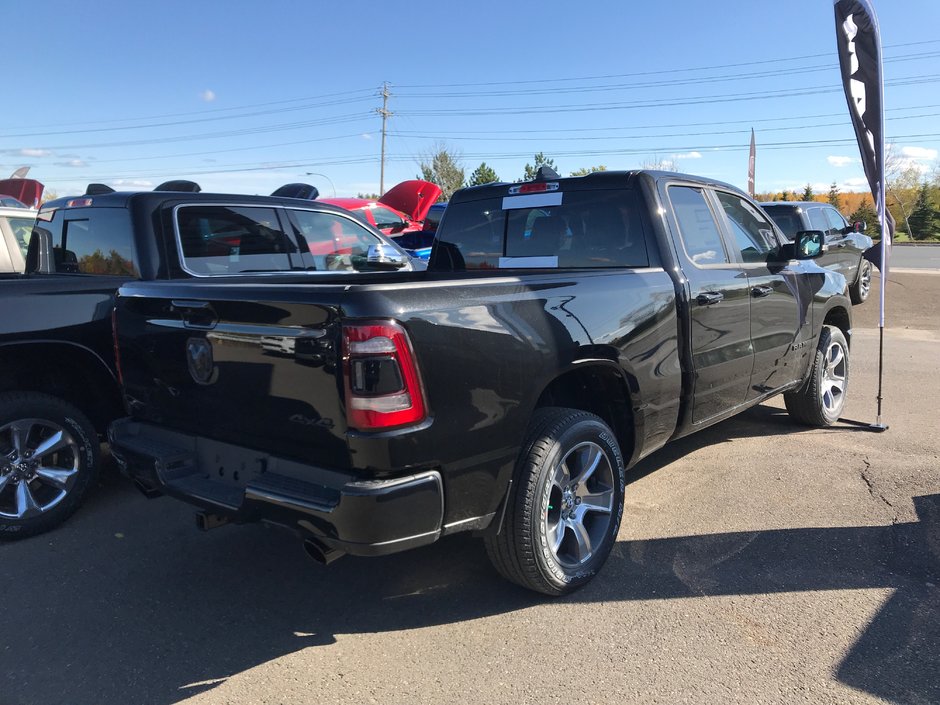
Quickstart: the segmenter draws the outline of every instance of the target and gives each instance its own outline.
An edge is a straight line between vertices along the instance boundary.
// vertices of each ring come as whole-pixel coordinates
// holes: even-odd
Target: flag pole
[[[881,282],[879,296],[879,354],[876,422],[869,427],[877,433],[887,431],[888,427],[882,420],[885,315],[886,290],[889,267],[889,257],[888,244],[892,236],[886,218],[886,162],[884,129],[885,121],[884,94],[884,82],[883,71],[879,71],[879,99],[881,132],[880,159],[879,168],[881,176],[879,206],[879,222],[881,230],[880,253]],[[883,67],[880,33],[877,29],[877,19],[872,8],[874,22],[876,29],[875,36],[879,65]]]
[[[882,432],[888,428],[882,419],[884,362],[885,304],[891,242],[895,223],[886,206],[885,143],[884,126],[885,122],[882,50],[878,22],[871,0],[834,0],[837,44],[842,81],[848,108],[858,143],[864,171],[876,203],[881,230],[881,242],[863,252],[864,258],[877,266],[881,275],[879,322],[878,385],[876,422],[867,426],[870,430]]]

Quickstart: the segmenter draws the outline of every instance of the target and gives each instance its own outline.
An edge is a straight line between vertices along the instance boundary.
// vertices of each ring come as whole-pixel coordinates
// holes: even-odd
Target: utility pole
[[[385,152],[387,125],[387,119],[394,114],[387,109],[388,99],[390,95],[388,82],[384,82],[382,89],[383,106],[375,111],[382,116],[381,153],[380,180],[380,196],[384,194],[384,179],[385,157]]]

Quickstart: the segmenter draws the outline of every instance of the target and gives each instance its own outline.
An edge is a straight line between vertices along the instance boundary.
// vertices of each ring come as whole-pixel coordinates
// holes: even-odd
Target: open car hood
[[[44,185],[40,182],[33,179],[21,178],[12,178],[0,180],[0,194],[12,196],[20,201],[30,208],[38,209],[44,189]]]
[[[413,221],[423,221],[432,205],[436,202],[441,193],[441,188],[435,184],[421,180],[410,180],[399,183],[378,199],[378,203],[388,206],[405,214]]]

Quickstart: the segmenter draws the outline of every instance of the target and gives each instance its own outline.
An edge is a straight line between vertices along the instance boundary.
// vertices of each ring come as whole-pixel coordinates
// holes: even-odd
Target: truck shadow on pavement
[[[254,525],[201,534],[192,530],[191,509],[167,499],[149,503],[114,477],[88,506],[59,532],[0,547],[0,704],[11,705],[130,703],[171,704],[212,689],[230,677],[302,649],[332,644],[337,636],[415,629],[513,612],[545,603],[545,599],[502,581],[489,566],[480,543],[466,536],[450,537],[428,548],[377,559],[346,558],[325,569],[303,556],[299,543],[280,530]],[[837,667],[836,678],[850,686],[896,703],[940,702],[940,591],[935,586],[940,568],[940,494],[914,498],[919,521],[889,526],[771,530],[618,542],[603,573],[584,589],[558,603],[608,602],[878,588],[895,590]],[[675,454],[723,438],[718,429],[677,443]],[[774,410],[768,409],[744,420],[774,434]],[[747,429],[722,425],[725,439]],[[671,461],[667,452],[648,464],[657,468]]]

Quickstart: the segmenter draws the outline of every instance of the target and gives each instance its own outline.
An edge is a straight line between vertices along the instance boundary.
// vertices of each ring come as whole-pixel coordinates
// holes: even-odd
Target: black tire
[[[859,265],[857,276],[855,282],[850,285],[849,291],[851,302],[856,305],[863,303],[867,300],[870,294],[871,290],[872,275],[873,267],[870,261],[862,258]]]
[[[547,408],[538,411],[534,417],[521,450],[509,496],[504,523],[500,532],[485,536],[487,553],[496,570],[507,579],[529,589],[553,596],[566,594],[588,583],[603,566],[615,542],[622,516],[624,501],[624,461],[613,431],[596,415],[584,411],[562,408]],[[566,462],[572,466],[567,473],[562,467]],[[567,478],[560,485],[558,477]],[[593,464],[594,470],[584,472]]]
[[[43,533],[60,524],[76,510],[95,481],[98,469],[100,447],[95,429],[85,415],[69,403],[47,394],[28,392],[0,393],[0,540],[18,539]]]
[[[787,411],[794,420],[811,426],[820,427],[830,426],[838,420],[844,406],[849,380],[849,350],[847,342],[841,330],[833,326],[823,326],[811,366],[810,374],[803,386],[798,390],[783,394]]]

